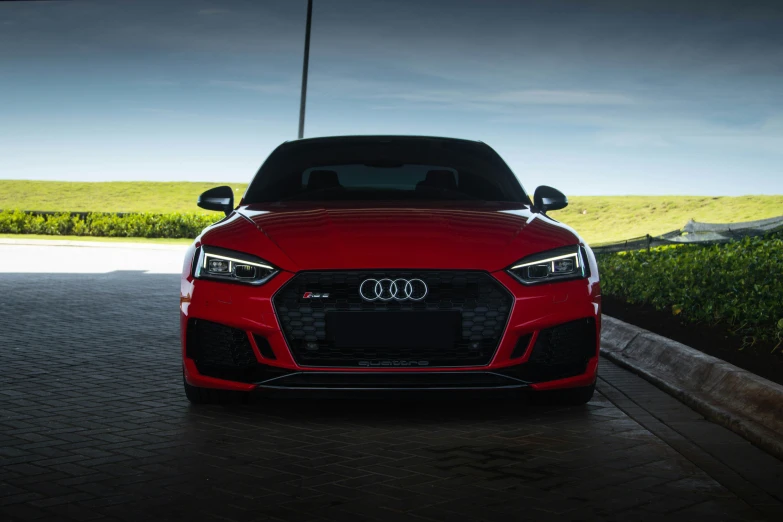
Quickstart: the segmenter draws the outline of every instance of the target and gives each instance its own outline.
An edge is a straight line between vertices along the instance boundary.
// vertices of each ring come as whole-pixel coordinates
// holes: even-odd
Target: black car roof
[[[444,141],[457,142],[484,143],[480,141],[448,137],[417,135],[337,135],[335,136],[328,136],[305,138],[294,140],[288,140],[283,143],[323,142],[357,142],[365,141],[369,142],[382,141]]]

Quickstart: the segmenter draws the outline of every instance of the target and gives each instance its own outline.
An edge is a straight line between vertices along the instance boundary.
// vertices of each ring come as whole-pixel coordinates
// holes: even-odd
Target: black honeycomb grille
[[[595,321],[592,317],[561,324],[556,327],[540,330],[530,358],[528,362],[537,363],[550,366],[585,363],[596,353],[596,338]]]
[[[429,366],[462,366],[485,365],[489,363],[502,337],[513,302],[512,295],[488,273],[475,271],[332,271],[328,272],[301,272],[289,281],[274,297],[273,303],[285,337],[294,358],[298,364],[308,366],[353,366],[401,360],[425,360]],[[425,313],[429,311],[459,311],[461,315],[461,336],[449,349],[403,348],[337,348],[327,338],[326,314],[331,311],[354,311],[361,312],[408,311]],[[366,301],[359,296],[359,285],[367,278],[377,279],[421,279],[428,285],[428,295],[421,301]],[[330,294],[327,298],[304,298],[304,293]]]
[[[250,376],[259,364],[251,346],[247,333],[242,330],[212,322],[198,319],[189,319],[188,323],[186,351],[187,356],[195,361],[198,371],[203,375],[224,379],[248,382],[253,380]]]
[[[596,326],[594,318],[586,318],[558,325],[551,328],[541,330],[534,344],[532,353],[527,362],[501,370],[498,373],[514,377],[529,383],[542,382],[582,375],[586,371],[589,360],[596,355]]]

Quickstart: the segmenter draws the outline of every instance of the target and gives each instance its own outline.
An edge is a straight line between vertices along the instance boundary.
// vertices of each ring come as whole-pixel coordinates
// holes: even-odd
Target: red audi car
[[[538,186],[532,200],[509,167],[492,148],[481,142],[447,138],[407,136],[344,136],[302,139],[281,144],[267,158],[236,206],[232,188],[221,186],[202,193],[197,204],[203,208],[224,211],[227,217],[205,229],[187,252],[181,280],[181,334],[185,393],[192,403],[220,402],[241,392],[329,392],[480,390],[560,391],[555,395],[573,404],[585,403],[592,398],[597,374],[601,310],[599,278],[593,252],[574,230],[547,215],[568,205],[565,195],[550,187]]]

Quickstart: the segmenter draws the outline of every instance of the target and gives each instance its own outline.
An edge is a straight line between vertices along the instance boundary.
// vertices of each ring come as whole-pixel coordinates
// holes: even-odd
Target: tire
[[[205,388],[193,386],[187,383],[183,374],[183,383],[186,397],[191,404],[199,405],[214,404],[239,404],[248,403],[250,393],[214,389],[212,388]]]
[[[561,402],[564,404],[578,406],[586,404],[592,399],[595,389],[595,382],[591,386],[562,390],[562,397]]]
[[[534,393],[534,402],[541,404],[552,405],[559,405],[580,406],[589,402],[593,397],[595,389],[595,383],[588,386],[576,388],[538,392]]]

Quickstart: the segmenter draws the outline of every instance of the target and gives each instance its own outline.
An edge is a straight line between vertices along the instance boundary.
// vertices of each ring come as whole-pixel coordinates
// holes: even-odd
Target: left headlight
[[[268,262],[254,256],[240,252],[204,245],[199,248],[194,270],[194,277],[198,279],[207,279],[258,285],[265,283],[277,274],[279,270]]]
[[[536,254],[524,258],[507,269],[509,273],[522,283],[528,285],[585,278],[590,275],[586,259],[586,253],[581,245],[573,245]]]

